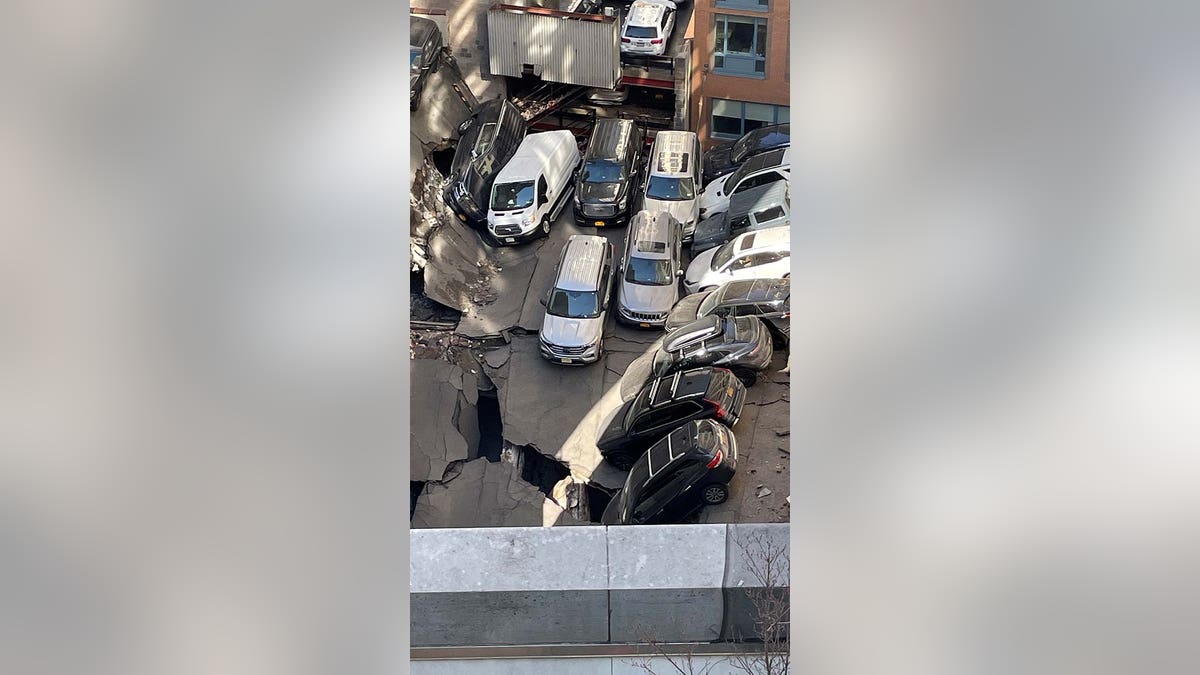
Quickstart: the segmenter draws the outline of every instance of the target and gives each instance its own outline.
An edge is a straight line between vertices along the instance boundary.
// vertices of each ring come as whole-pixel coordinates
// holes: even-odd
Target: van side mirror
[[[539,207],[548,203],[548,198],[545,194],[541,194],[538,199],[538,203]]]
[[[676,276],[682,278],[685,274],[685,270],[679,268],[676,272]]]

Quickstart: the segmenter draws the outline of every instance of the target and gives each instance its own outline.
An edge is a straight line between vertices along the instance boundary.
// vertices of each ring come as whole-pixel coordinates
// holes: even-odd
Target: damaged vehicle
[[[583,165],[575,180],[573,215],[577,224],[600,227],[622,225],[629,219],[636,196],[642,162],[643,133],[632,120],[606,119],[596,121],[583,158]]]
[[[685,422],[701,419],[714,419],[728,426],[736,424],[741,413],[746,394],[745,386],[727,369],[705,367],[682,371],[653,380],[644,386],[635,397],[616,410],[597,441],[597,446],[606,460],[618,469],[627,470],[646,448]]]
[[[777,148],[790,147],[790,124],[784,124],[763,126],[748,132],[735,142],[714,147],[705,153],[703,181],[705,186],[721,176],[734,172],[743,163],[751,157]]]
[[[705,505],[717,505],[726,501],[729,493],[728,486],[736,472],[737,458],[736,438],[728,428],[712,420],[691,421],[674,430],[651,447],[632,467],[624,485],[611,501],[601,517],[603,525],[664,524],[679,523]]]
[[[506,99],[498,98],[486,102],[459,127],[459,139],[451,165],[449,177],[443,192],[443,199],[459,220],[480,229],[486,224],[488,203],[496,176],[515,154],[525,137],[527,126],[518,109]]]
[[[652,376],[659,377],[681,370],[701,366],[718,366],[728,368],[747,388],[756,382],[758,373],[768,369],[773,353],[771,335],[760,319],[753,317],[732,317],[708,316],[687,324],[666,336],[661,347],[654,352],[651,364]]]

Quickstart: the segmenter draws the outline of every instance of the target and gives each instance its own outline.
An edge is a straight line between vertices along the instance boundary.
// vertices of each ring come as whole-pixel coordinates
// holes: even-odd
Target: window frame
[[[767,79],[767,61],[770,40],[767,20],[767,16],[751,16],[736,14],[714,14],[712,41],[713,46],[711,67],[714,74],[752,79]],[[731,23],[744,23],[748,21],[753,27],[752,32],[751,52],[729,51],[730,27],[730,18],[746,20]],[[747,71],[727,67],[725,60],[727,55],[732,55],[740,59],[752,57],[755,64],[762,63],[762,73],[757,70]],[[763,27],[764,44],[759,45],[759,29],[760,23]],[[718,27],[723,28],[723,44],[718,44]],[[718,58],[722,63],[718,66]],[[762,54],[758,53],[760,46]]]
[[[709,101],[709,136],[715,139],[738,140],[754,129],[746,130],[746,103],[757,104],[757,102],[711,97]],[[727,119],[735,119],[727,115],[716,115],[716,101],[738,105],[739,111],[739,130],[737,134],[717,131],[716,117],[721,117]],[[760,104],[772,106],[774,122],[761,126],[772,126],[786,123],[790,123],[790,105]],[[788,119],[780,122],[780,115],[783,110],[788,110]]]
[[[770,12],[770,0],[764,5],[762,0],[715,0],[714,7],[718,9],[725,9],[745,11],[766,12]]]

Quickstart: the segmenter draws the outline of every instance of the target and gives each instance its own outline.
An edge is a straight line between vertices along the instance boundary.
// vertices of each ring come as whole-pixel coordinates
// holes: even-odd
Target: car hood
[[[678,291],[678,284],[674,282],[668,285],[660,286],[637,284],[622,281],[620,287],[620,300],[623,307],[632,311],[651,313],[665,312],[670,310],[677,297]]]
[[[731,172],[736,168],[731,159],[732,148],[733,144],[726,145],[714,148],[705,153],[703,159],[704,163],[703,168],[706,176],[720,176]]]
[[[664,200],[658,200],[647,197],[644,201],[643,208],[648,211],[662,211],[667,213],[680,222],[685,224],[689,221],[696,222],[698,213],[695,200],[674,201]]]
[[[546,314],[542,326],[540,333],[543,340],[552,344],[567,347],[577,347],[596,343],[602,336],[603,324],[601,318],[585,319],[569,318]]]
[[[699,305],[709,293],[695,293],[684,298],[672,309],[665,323],[665,331],[670,331],[692,322],[696,320]]]
[[[703,277],[711,272],[711,261],[716,252],[720,250],[719,247],[704,251],[699,254],[693,259],[686,272],[685,277],[686,281],[691,284],[698,283]]]
[[[701,208],[710,211],[716,206],[728,203],[728,195],[724,195],[724,188],[729,178],[733,174],[727,174],[715,179],[707,185],[701,195],[699,202]]]

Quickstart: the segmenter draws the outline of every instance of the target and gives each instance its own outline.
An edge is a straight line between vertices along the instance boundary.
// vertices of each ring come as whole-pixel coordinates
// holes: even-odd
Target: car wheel
[[[742,384],[748,388],[754,385],[757,379],[757,372],[746,369],[740,368],[732,371],[735,376],[742,382]]]
[[[617,452],[609,455],[605,458],[608,462],[618,469],[624,471],[628,471],[632,466],[634,462],[633,456],[624,452]]]
[[[714,483],[705,487],[702,492],[702,498],[705,504],[710,505],[718,505],[725,502],[728,497],[728,490],[726,485]]]

